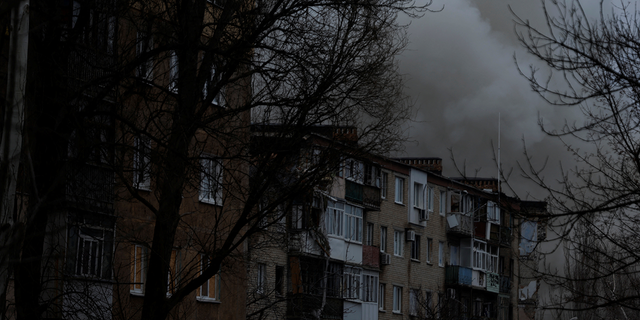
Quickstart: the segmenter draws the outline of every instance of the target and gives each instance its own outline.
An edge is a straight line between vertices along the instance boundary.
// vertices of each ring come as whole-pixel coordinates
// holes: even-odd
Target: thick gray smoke
[[[534,64],[544,70],[544,65],[527,54],[517,40],[510,6],[516,14],[538,26],[545,28],[541,1],[530,0],[434,0],[433,9],[444,7],[442,12],[426,14],[423,18],[412,21],[409,30],[410,45],[400,59],[400,70],[406,76],[407,90],[415,103],[416,117],[407,132],[414,141],[407,144],[404,156],[430,156],[443,158],[445,175],[459,176],[450,159],[450,147],[459,165],[466,161],[466,175],[475,175],[485,177],[497,177],[491,142],[497,149],[498,135],[498,118],[501,114],[501,156],[503,168],[516,167],[518,161],[525,164],[523,139],[534,163],[540,165],[549,156],[548,168],[545,172],[549,179],[558,174],[558,163],[571,167],[574,161],[559,140],[545,136],[537,124],[540,116],[546,124],[561,126],[565,120],[582,122],[578,108],[562,108],[548,105],[532,91],[527,81],[519,74],[513,55],[524,72],[528,72],[530,64]],[[516,168],[510,180],[520,197],[525,198],[530,194],[537,198],[543,198],[545,194],[524,181]],[[584,1],[585,10],[597,18],[599,10],[599,1]]]

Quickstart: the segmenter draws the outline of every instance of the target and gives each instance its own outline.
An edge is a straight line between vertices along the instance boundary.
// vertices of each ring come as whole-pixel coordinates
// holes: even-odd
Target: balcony
[[[80,165],[74,164],[68,164],[65,189],[65,200],[70,204],[87,210],[104,213],[112,213],[114,201],[114,173],[110,169],[98,166],[84,164]]]
[[[345,199],[352,202],[362,204],[368,209],[373,210],[379,210],[380,208],[381,200],[380,189],[377,187],[366,185],[361,184],[347,179],[345,187]]]
[[[497,293],[500,291],[500,276],[497,274],[488,272],[486,273],[487,279],[486,291]]]
[[[352,181],[347,179],[344,181],[346,182],[345,189],[345,199],[349,201],[362,204],[363,203],[364,195],[363,185]]]
[[[466,267],[458,266],[447,266],[446,271],[445,284],[450,285],[463,285],[470,286],[472,283],[472,269]]]
[[[69,86],[72,88],[80,88],[89,84],[91,85],[86,89],[90,93],[95,93],[102,90],[98,85],[100,82],[104,82],[106,78],[110,75],[108,70],[112,70],[116,60],[114,55],[102,50],[98,50],[87,47],[79,46],[68,54],[68,72]]]
[[[511,228],[503,226],[502,225],[500,232],[500,244],[507,247],[511,247],[512,240],[511,229]]]
[[[509,276],[506,276],[504,275],[500,277],[500,293],[510,293],[511,289],[511,284],[510,280],[511,280]]]
[[[488,240],[496,242],[496,243],[500,241],[500,226],[495,224],[491,224],[490,227],[490,231],[489,236],[490,236]]]
[[[461,213],[447,213],[447,232],[452,233],[468,236],[473,236],[473,224],[472,217]]]
[[[378,247],[373,246],[363,245],[362,252],[363,265],[375,268],[379,268],[380,264],[380,251]]]

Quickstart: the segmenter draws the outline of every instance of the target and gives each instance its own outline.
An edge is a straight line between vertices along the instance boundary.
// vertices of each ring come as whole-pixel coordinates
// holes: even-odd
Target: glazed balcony
[[[346,179],[345,182],[345,199],[352,202],[357,203],[364,205],[366,209],[373,210],[380,210],[381,199],[380,188],[373,186],[365,185]]]
[[[500,277],[499,275],[495,273],[487,272],[486,275],[487,279],[486,288],[487,291],[496,293],[500,292]]]
[[[459,266],[447,266],[446,269],[445,280],[445,284],[450,285],[459,285],[472,286],[472,269],[470,268]]]

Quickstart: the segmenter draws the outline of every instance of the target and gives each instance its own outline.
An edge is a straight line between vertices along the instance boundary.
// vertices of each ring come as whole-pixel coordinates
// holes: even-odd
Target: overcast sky
[[[427,13],[424,17],[412,21],[409,30],[409,46],[400,58],[400,72],[405,75],[407,92],[415,103],[416,115],[408,133],[414,141],[407,144],[404,156],[426,156],[443,158],[445,176],[459,176],[451,163],[449,147],[453,150],[457,162],[461,164],[466,161],[467,176],[475,176],[475,169],[481,169],[477,175],[483,177],[497,177],[497,169],[492,158],[491,142],[497,149],[498,133],[498,115],[501,114],[501,157],[504,168],[517,167],[516,161],[523,162],[523,138],[530,154],[534,155],[534,162],[541,164],[549,156],[548,170],[544,171],[548,179],[554,179],[558,172],[558,164],[561,160],[565,166],[573,166],[573,160],[559,141],[544,135],[537,124],[539,115],[547,122],[561,123],[566,119],[572,121],[581,119],[576,109],[550,106],[532,91],[527,81],[518,72],[514,59],[514,53],[521,67],[528,69],[530,64],[544,65],[529,56],[518,42],[514,29],[513,15],[509,10],[509,4],[515,13],[537,25],[544,27],[542,6],[539,0],[434,0],[432,9],[445,7],[441,13]],[[515,169],[510,181],[515,185],[519,196],[524,199],[529,191],[538,198],[545,195],[517,177],[521,174]],[[599,10],[599,1],[588,0],[582,5],[596,17]]]

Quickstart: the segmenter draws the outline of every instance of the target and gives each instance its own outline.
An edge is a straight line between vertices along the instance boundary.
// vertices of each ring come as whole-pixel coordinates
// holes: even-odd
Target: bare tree
[[[121,0],[67,1],[30,1],[29,66],[26,82],[26,99],[21,168],[25,174],[19,199],[29,205],[17,217],[24,226],[24,236],[11,245],[19,253],[15,273],[15,305],[18,319],[35,319],[62,313],[87,318],[104,316],[99,312],[80,315],[59,302],[69,287],[54,287],[78,274],[115,279],[113,308],[109,316],[124,318],[163,319],[189,312],[183,301],[222,271],[242,262],[242,244],[251,235],[264,229],[263,218],[276,222],[284,212],[275,209],[307,194],[337,167],[337,159],[329,152],[310,151],[302,159],[299,154],[314,127],[348,125],[357,130],[358,145],[350,146],[351,154],[370,152],[382,154],[394,150],[402,138],[401,124],[410,114],[394,58],[406,44],[405,27],[395,20],[401,12],[415,17],[427,9],[408,0],[346,1],[190,1],[168,0],[133,1]],[[139,246],[147,253],[143,303],[134,305],[129,300],[129,249]],[[104,264],[91,270],[77,258],[82,248],[81,232],[96,230],[96,222],[101,233],[90,237],[107,253]],[[252,129],[261,126],[278,127],[269,134],[280,143],[250,151]],[[94,206],[91,210],[109,216],[101,221],[92,214],[70,214],[65,206],[69,201]],[[179,277],[173,265],[176,246],[184,249]],[[113,203],[131,203],[140,215],[113,209]],[[48,261],[63,261],[63,269]]]
[[[532,66],[529,72],[521,71],[533,88],[546,101],[557,106],[569,106],[579,109],[584,117],[584,122],[569,121],[560,129],[549,128],[540,123],[546,133],[562,140],[578,164],[574,169],[564,169],[556,184],[551,184],[543,178],[540,171],[528,164],[529,177],[549,191],[549,202],[555,217],[552,224],[567,249],[566,274],[551,273],[548,269],[540,275],[548,282],[564,289],[556,304],[550,307],[573,312],[581,318],[637,318],[640,298],[636,286],[640,262],[638,254],[638,205],[640,165],[640,124],[638,114],[640,75],[638,65],[640,20],[634,3],[621,3],[606,13],[601,2],[600,16],[595,19],[587,14],[579,1],[543,1],[546,25],[539,27],[516,15],[516,28],[520,41],[530,53],[548,66],[541,76],[538,67]],[[592,145],[594,151],[582,152],[572,139]]]

